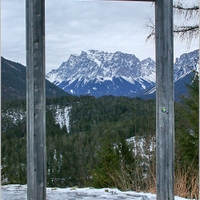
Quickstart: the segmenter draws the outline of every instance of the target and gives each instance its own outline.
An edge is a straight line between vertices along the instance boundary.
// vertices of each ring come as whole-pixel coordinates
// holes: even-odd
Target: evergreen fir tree
[[[176,111],[181,113],[181,114],[179,119],[177,119],[177,123],[179,124],[176,132],[177,132],[177,145],[178,155],[180,159],[181,157],[181,162],[183,162],[183,165],[187,164],[191,165],[192,164],[194,168],[198,169],[199,145],[198,139],[199,137],[199,77],[197,73],[196,72],[193,81],[191,85],[188,85],[189,91],[189,96],[184,98],[183,101],[183,105],[178,109],[181,109]]]

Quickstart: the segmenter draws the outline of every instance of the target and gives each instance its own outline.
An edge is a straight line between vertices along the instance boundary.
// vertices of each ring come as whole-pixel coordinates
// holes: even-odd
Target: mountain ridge
[[[76,95],[91,95],[97,97],[105,95],[124,96],[133,97],[147,95],[147,89],[155,86],[156,78],[156,64],[154,60],[150,58],[147,58],[141,61],[133,54],[129,54],[118,51],[111,53],[95,50],[91,50],[87,51],[82,51],[80,55],[70,55],[69,59],[61,64],[59,68],[53,70],[46,75],[46,78],[53,83],[67,92]],[[198,50],[196,50],[191,52],[182,54],[178,59],[177,57],[174,66],[174,80],[175,82],[191,73],[191,70],[197,70],[198,56]]]
[[[2,84],[2,93],[1,98],[2,96],[2,101],[7,101],[25,99],[26,95],[26,67],[19,63],[14,62],[4,58],[5,57],[1,57],[1,64]],[[54,84],[50,83],[47,79],[46,81],[46,94],[47,98],[59,97],[63,96],[68,95],[68,94]]]

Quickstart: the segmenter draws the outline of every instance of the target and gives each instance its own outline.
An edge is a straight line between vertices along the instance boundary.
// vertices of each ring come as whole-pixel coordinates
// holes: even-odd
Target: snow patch
[[[94,90],[97,90],[97,88],[95,87],[91,88]]]
[[[4,112],[2,112],[2,118],[10,118],[15,125],[22,121],[26,116],[26,114],[23,110],[17,109],[11,109],[7,110],[4,114]]]
[[[67,107],[61,108],[59,106],[56,108],[55,117],[55,123],[60,125],[61,130],[64,126],[66,126],[68,133],[70,129],[69,122],[69,113],[71,109],[71,107]]]
[[[70,92],[72,94],[74,94],[74,90],[71,89]]]

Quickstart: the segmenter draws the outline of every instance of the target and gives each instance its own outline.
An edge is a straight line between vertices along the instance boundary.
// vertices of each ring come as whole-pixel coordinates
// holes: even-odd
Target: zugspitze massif
[[[62,63],[62,64],[59,68],[48,73],[46,77],[49,81],[53,83],[67,92],[74,95],[91,95],[97,97],[105,95],[124,96],[128,96],[130,97],[141,96],[144,92],[146,95],[149,88],[153,91],[152,89],[155,85],[156,73],[156,65],[154,61],[150,58],[141,61],[133,54],[129,54],[118,51],[114,53],[111,53],[94,50],[90,50],[86,52],[84,51],[79,55],[71,55],[67,61]],[[192,52],[184,54],[179,58],[177,58],[175,63],[174,70],[174,78],[175,82],[181,80],[190,73],[191,73],[191,69],[197,70],[198,54],[198,50]]]

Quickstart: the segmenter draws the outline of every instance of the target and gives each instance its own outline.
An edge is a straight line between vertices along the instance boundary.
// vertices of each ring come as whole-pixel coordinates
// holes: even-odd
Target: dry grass
[[[123,161],[122,163],[121,161],[120,169],[116,170],[112,171],[114,172],[108,174],[114,183],[117,187],[118,188],[123,191],[128,191],[130,190],[139,191],[141,190],[141,186],[142,174],[140,171],[140,170],[135,169],[131,169],[127,168]]]
[[[175,173],[175,195],[180,196],[186,198],[194,199],[198,199],[199,197],[199,190],[198,173],[199,175],[198,170],[186,169],[177,169]]]
[[[123,163],[122,163],[120,171],[115,171],[115,173],[109,174],[118,189],[125,191],[129,190],[140,191],[144,191],[156,194],[156,177],[155,168],[154,164],[149,168],[148,173],[144,178],[143,173],[141,170],[136,170],[132,173],[125,167],[124,167]],[[176,196],[178,196],[190,199],[199,199],[199,184],[198,177],[199,173],[198,170],[186,169],[176,169],[175,173],[174,190]]]
[[[129,190],[140,191],[144,191],[156,194],[156,165],[155,150],[153,155],[148,157],[138,156],[136,160],[136,167],[132,168],[127,167],[124,162],[121,162],[121,167],[117,170],[113,170],[113,172],[108,174],[114,183],[115,186],[121,190],[125,191]],[[174,189],[175,195],[185,198],[192,199],[199,199],[199,173],[198,169],[193,169],[192,164],[188,167],[176,167],[175,172]],[[137,151],[137,155],[142,155],[141,151]],[[140,166],[142,162],[145,167]]]

